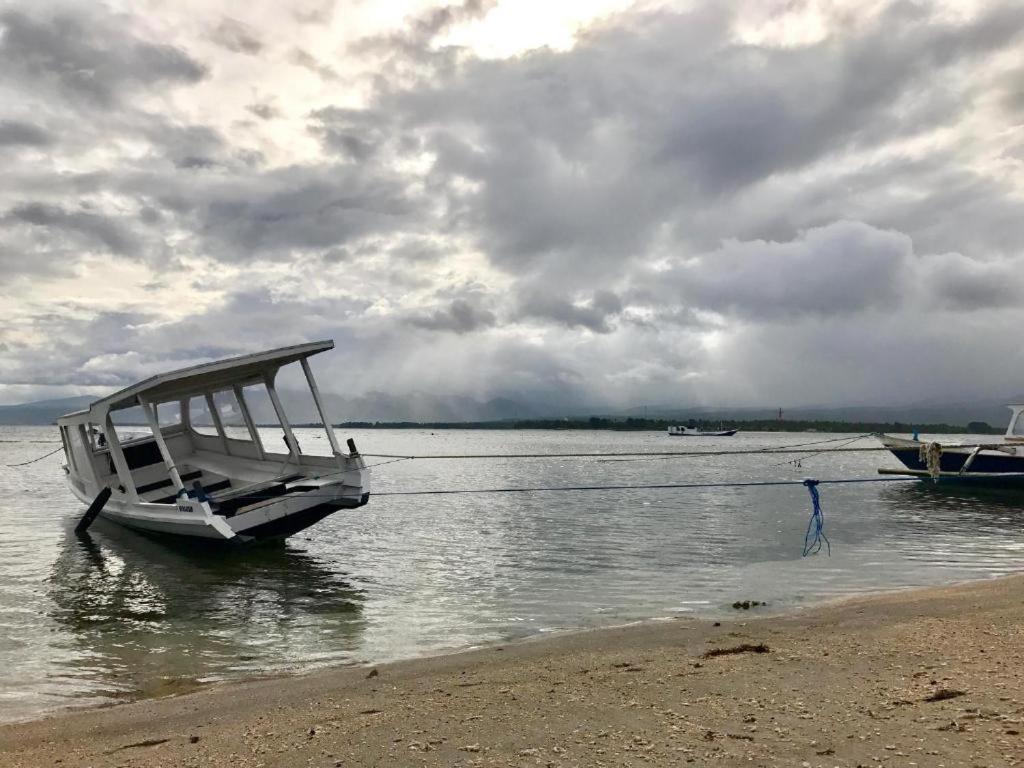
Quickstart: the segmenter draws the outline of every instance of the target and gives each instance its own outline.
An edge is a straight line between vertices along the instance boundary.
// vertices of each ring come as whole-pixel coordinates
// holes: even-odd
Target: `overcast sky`
[[[470,1],[446,6],[420,2],[209,0],[51,3],[13,1],[0,4],[0,404],[106,390],[163,369],[262,348],[333,337],[338,350],[316,359],[323,389],[335,392],[499,396],[555,403],[717,405],[872,404],[947,399],[997,399],[1024,392],[1024,4],[783,0],[779,2]]]

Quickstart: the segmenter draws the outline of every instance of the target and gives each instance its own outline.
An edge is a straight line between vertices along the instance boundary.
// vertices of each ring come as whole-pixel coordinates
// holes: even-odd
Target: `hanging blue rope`
[[[820,497],[817,487],[820,481],[808,478],[802,483],[808,488],[812,501],[812,513],[805,536],[803,552],[803,557],[820,552],[824,541],[827,553],[830,557],[830,543],[824,532],[824,521],[820,503]]]

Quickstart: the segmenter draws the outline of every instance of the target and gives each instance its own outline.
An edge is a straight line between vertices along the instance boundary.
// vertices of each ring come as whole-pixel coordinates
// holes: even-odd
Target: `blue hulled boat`
[[[890,450],[906,469],[880,469],[878,473],[915,476],[946,482],[981,484],[992,486],[1007,486],[1024,487],[1024,404],[1008,405],[1012,413],[1005,435],[999,442],[947,446],[932,442],[913,440],[886,435],[879,436],[883,446]]]

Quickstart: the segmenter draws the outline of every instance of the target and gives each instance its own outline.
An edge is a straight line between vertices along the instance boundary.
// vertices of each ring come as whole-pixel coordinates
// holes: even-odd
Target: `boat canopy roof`
[[[266,376],[272,377],[280,367],[334,348],[334,341],[324,340],[248,354],[201,364],[155,375],[94,402],[87,409],[60,417],[58,423],[64,420],[82,421],[86,415],[89,421],[101,422],[109,411],[129,408],[139,404],[139,398],[154,403],[174,401],[235,386],[243,386],[262,382]]]

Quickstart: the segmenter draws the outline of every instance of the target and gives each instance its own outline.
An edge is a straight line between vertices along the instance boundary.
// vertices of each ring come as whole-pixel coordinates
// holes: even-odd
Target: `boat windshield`
[[[1008,433],[1013,436],[1024,437],[1024,408],[1018,410],[1015,409],[1013,422]]]

